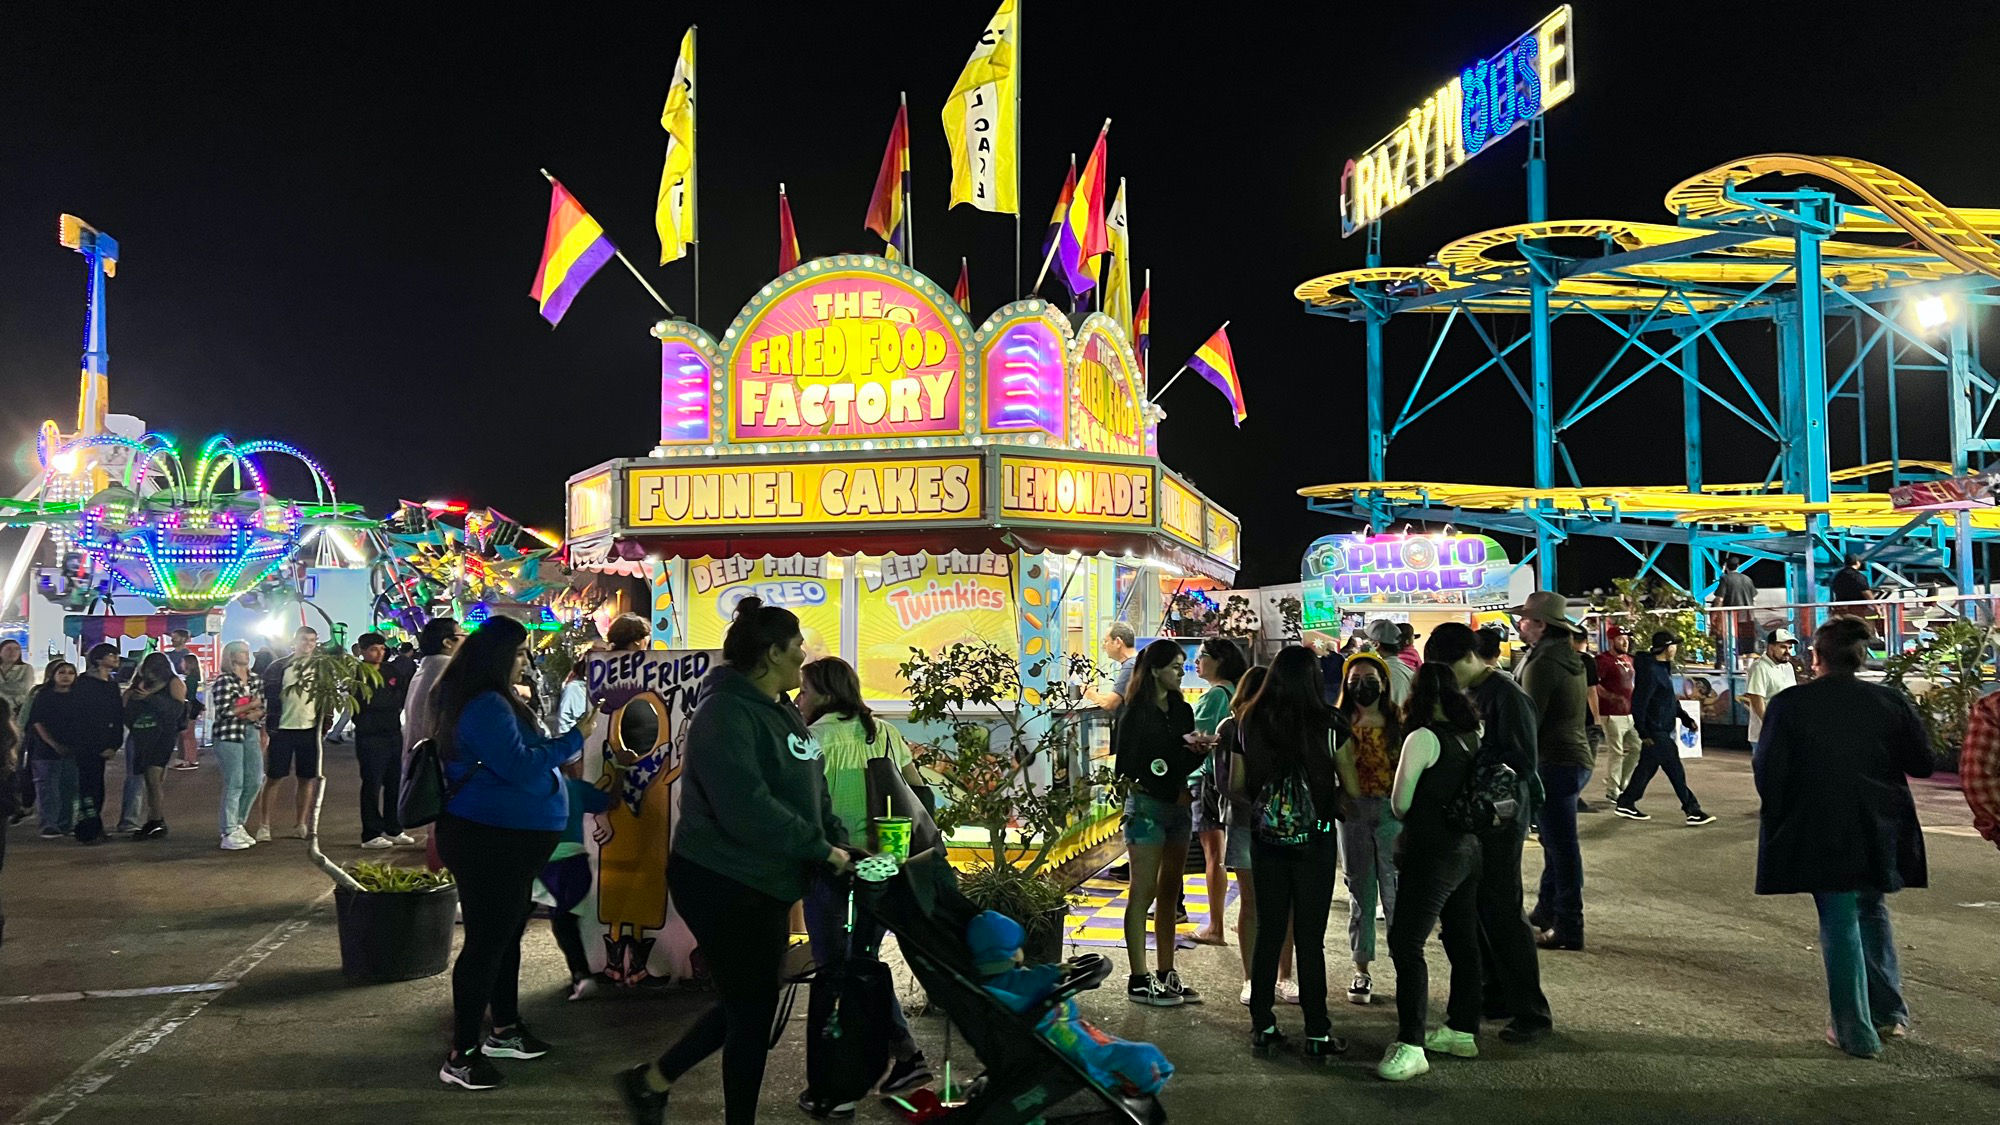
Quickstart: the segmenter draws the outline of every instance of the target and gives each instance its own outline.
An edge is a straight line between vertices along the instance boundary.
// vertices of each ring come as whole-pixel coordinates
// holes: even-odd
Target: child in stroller
[[[1173,1068],[1155,1047],[1112,1039],[1077,1018],[1073,997],[1097,986],[1113,971],[1111,961],[1093,953],[1059,965],[1017,968],[1021,926],[1003,916],[984,912],[957,890],[955,875],[941,853],[929,852],[915,856],[890,877],[868,860],[858,872],[858,903],[894,932],[906,960],[934,1002],[939,1003],[987,1068],[965,1104],[950,1111],[948,1120],[969,1125],[1027,1125],[1031,1122],[1082,1120],[1147,1125],[1165,1122],[1167,1116],[1154,1096]]]

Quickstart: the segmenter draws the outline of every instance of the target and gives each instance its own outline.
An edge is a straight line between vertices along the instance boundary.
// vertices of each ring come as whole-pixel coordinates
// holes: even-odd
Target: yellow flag
[[[695,27],[690,27],[684,38],[660,122],[669,135],[657,202],[656,225],[660,240],[662,265],[685,256],[697,230],[692,180],[695,134]]]
[[[1017,50],[1019,26],[1015,0],[1004,0],[987,26],[944,106],[942,117],[952,160],[951,206],[967,203],[987,212],[1019,214],[1017,190],[1018,124],[1016,109],[1019,60]]]
[[[1112,317],[1130,337],[1133,329],[1133,299],[1130,270],[1130,241],[1126,207],[1125,184],[1122,177],[1117,194],[1105,217],[1105,229],[1109,252],[1099,260],[1104,263],[1104,276],[1101,288],[1103,312]]]

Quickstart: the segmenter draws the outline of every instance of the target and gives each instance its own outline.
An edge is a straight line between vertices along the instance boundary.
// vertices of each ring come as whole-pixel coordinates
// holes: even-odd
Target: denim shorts
[[[1163,847],[1173,840],[1180,840],[1184,846],[1192,835],[1192,811],[1190,805],[1163,801],[1135,789],[1128,794],[1125,806],[1124,840],[1130,846]]]
[[[1227,830],[1224,859],[1225,867],[1240,871],[1251,870],[1253,866],[1251,857],[1253,832],[1248,826],[1230,826]]]

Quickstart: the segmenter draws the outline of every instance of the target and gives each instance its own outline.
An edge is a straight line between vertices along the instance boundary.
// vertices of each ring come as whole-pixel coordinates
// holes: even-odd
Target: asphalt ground
[[[1162,1099],[1173,1121],[1378,1122],[1398,1117],[1482,1122],[1967,1122],[2000,1120],[2000,851],[1976,837],[1956,791],[1919,782],[1933,886],[1891,900],[1915,1033],[1876,1061],[1852,1060],[1824,1045],[1824,989],[1810,900],[1751,894],[1757,819],[1746,757],[1725,753],[1691,765],[1691,780],[1718,824],[1683,828],[1664,788],[1646,802],[1658,820],[1632,824],[1602,812],[1582,817],[1590,949],[1543,955],[1543,974],[1559,1029],[1547,1042],[1515,1049],[1484,1035],[1478,1060],[1434,1060],[1432,1074],[1398,1086],[1377,1081],[1371,1069],[1393,1034],[1394,969],[1378,961],[1374,1007],[1335,1004],[1337,1031],[1353,1041],[1349,1057],[1327,1068],[1250,1057],[1234,947],[1184,951],[1181,971],[1209,1002],[1163,1011],[1129,1005],[1114,986],[1085,997],[1085,1013],[1110,1032],[1159,1044],[1179,1069]],[[504,1063],[508,1086],[480,1095],[444,1089],[434,1076],[445,1044],[449,978],[354,987],[340,977],[328,881],[307,864],[302,843],[282,840],[237,854],[218,851],[213,823],[220,773],[207,757],[199,772],[168,774],[169,837],[143,844],[117,838],[95,847],[35,839],[33,821],[12,828],[0,888],[10,918],[0,956],[0,1122],[361,1124],[621,1120],[606,1076],[659,1052],[705,1003],[704,995],[666,988],[564,1002],[565,970],[543,922],[531,924],[524,957],[524,1014],[559,1050],[539,1062]],[[335,859],[381,856],[359,850],[352,748],[334,747],[324,825]],[[771,1060],[763,1119],[804,1120],[791,1103],[803,1083],[802,1013]],[[691,1073],[675,1091],[674,1121],[720,1121],[719,1075],[713,1062]],[[1346,980],[1344,906],[1329,925],[1330,977]],[[914,1030],[935,1064],[945,1055],[943,1020],[919,1015]],[[1442,989],[1443,953],[1430,945],[1433,985]],[[877,1104],[863,1103],[860,1121],[893,1120]],[[195,991],[100,996],[100,992],[194,987]],[[953,1056],[959,1074],[977,1066],[960,1043]],[[1531,846],[1525,866],[1531,884],[1541,861]],[[390,854],[416,863],[416,848]]]

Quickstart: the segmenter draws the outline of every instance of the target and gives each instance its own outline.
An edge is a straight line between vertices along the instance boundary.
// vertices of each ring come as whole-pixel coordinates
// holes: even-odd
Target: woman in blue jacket
[[[495,616],[462,642],[434,688],[438,719],[435,732],[448,798],[435,830],[439,853],[458,885],[465,937],[452,974],[454,1025],[452,1052],[438,1074],[442,1082],[471,1090],[491,1089],[503,1081],[489,1058],[533,1059],[548,1053],[550,1046],[530,1033],[517,1013],[521,938],[532,907],[531,888],[568,822],[567,794],[558,767],[580,755],[583,740],[594,726],[595,713],[586,713],[573,729],[555,738],[546,738],[513,688],[529,662],[526,629],[513,619]],[[490,1009],[493,1029],[481,1040],[482,1022]]]

